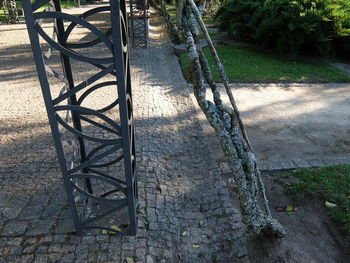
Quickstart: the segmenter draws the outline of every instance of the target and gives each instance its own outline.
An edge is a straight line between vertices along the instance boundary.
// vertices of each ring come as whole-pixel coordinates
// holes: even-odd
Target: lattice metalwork
[[[19,17],[17,8],[15,0],[3,0],[2,3],[6,22],[9,23],[15,23],[19,21]]]
[[[22,0],[29,35],[52,134],[76,230],[79,235],[84,232],[123,233],[136,234],[136,220],[137,180],[136,176],[135,147],[129,62],[127,39],[128,35],[125,21],[126,9],[124,1],[111,0],[104,6],[99,6],[79,15],[66,14],[61,9],[59,0],[37,0],[32,3],[28,0]],[[41,7],[48,4],[51,6],[43,11],[39,11]]]
[[[131,37],[132,43],[134,47],[147,47],[148,36],[149,26],[149,5],[148,0],[130,0],[130,11],[129,18],[131,33]]]

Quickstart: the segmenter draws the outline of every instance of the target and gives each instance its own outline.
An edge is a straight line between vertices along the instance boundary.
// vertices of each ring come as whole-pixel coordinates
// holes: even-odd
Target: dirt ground
[[[291,83],[265,84],[241,84],[233,85],[233,91],[249,136],[259,161],[277,161],[334,157],[350,157],[350,119],[348,115],[350,104],[350,84],[295,84]],[[225,102],[229,99],[224,97]]]
[[[342,157],[349,156],[350,150],[350,118],[344,113],[348,111],[350,104],[350,93],[349,84],[241,84],[235,91],[238,105],[245,123],[258,160],[266,161],[300,160],[313,158]],[[275,218],[285,227],[287,235],[283,240],[275,241],[249,239],[251,261],[257,263],[270,262],[327,263],[334,262],[341,263],[350,262],[350,255],[345,253],[350,251],[349,241],[345,241],[334,225],[327,216],[321,200],[308,197],[293,201],[285,192],[284,187],[279,184],[276,174],[264,174],[265,182],[271,209]],[[277,207],[284,207],[288,205],[293,205],[299,208],[297,212],[290,214],[275,211]]]
[[[265,184],[270,204],[271,211],[274,217],[284,226],[287,233],[286,237],[277,241],[252,238],[248,239],[248,243],[250,259],[252,263],[271,263],[275,262],[296,263],[345,263],[350,262],[350,243],[349,237],[345,237],[338,231],[336,226],[329,219],[324,208],[322,200],[313,198],[306,196],[301,197],[296,200],[291,199],[285,192],[285,188],[281,185],[277,174],[264,174]],[[292,205],[298,208],[298,211],[290,213],[284,212],[277,212],[276,208],[281,207],[285,207],[288,205]]]
[[[350,104],[350,84],[263,84],[236,84],[234,94],[249,136],[259,163],[264,162],[277,162],[331,157],[340,158],[349,157],[350,149],[350,120],[347,114]],[[275,262],[296,263],[345,263],[350,262],[350,247],[349,237],[344,237],[329,219],[323,206],[324,201],[306,196],[297,200],[293,200],[287,195],[276,174],[267,174],[263,175],[272,213],[275,218],[284,226],[287,233],[285,238],[278,240],[257,239],[248,237],[249,258],[252,263],[271,263]],[[228,168],[217,139],[212,128],[208,125],[204,115],[198,110],[198,115],[209,142],[218,162],[222,163],[223,170]],[[298,211],[293,213],[277,212],[276,207],[285,207],[291,205],[298,207]],[[233,177],[228,170],[227,177]],[[224,97],[224,101],[229,99]]]

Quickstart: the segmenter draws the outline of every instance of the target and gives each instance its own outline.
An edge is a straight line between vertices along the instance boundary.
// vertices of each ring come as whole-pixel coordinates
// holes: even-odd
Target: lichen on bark
[[[248,231],[256,235],[265,235],[277,237],[283,237],[285,233],[284,229],[276,220],[272,218],[269,208],[264,186],[255,156],[251,146],[231,90],[226,73],[208,33],[201,17],[201,14],[193,0],[183,0],[180,7],[181,11],[182,28],[185,40],[188,46],[188,54],[192,64],[191,66],[194,90],[194,94],[199,105],[211,125],[214,129],[227,159],[230,168],[237,183],[243,222],[246,224]],[[210,50],[230,101],[230,107],[222,103],[220,91],[213,79],[211,69],[206,57],[200,47],[198,37],[200,30],[204,33],[206,39]],[[206,89],[205,82],[209,85],[213,98],[213,102],[206,98]],[[260,198],[263,199],[264,207],[264,211],[260,208],[259,203]]]

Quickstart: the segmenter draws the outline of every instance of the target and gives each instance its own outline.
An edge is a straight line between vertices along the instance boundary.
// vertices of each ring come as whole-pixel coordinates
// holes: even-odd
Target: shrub
[[[229,0],[223,4],[216,14],[216,19],[219,23],[221,29],[227,31],[231,37],[246,40],[244,39],[249,39],[253,31],[249,25],[251,21],[253,16],[262,5],[262,1],[246,0]]]
[[[228,31],[229,35],[234,38],[252,41],[260,45],[265,48],[278,50],[280,52],[288,52],[288,54],[295,54],[308,51],[317,51],[325,55],[330,55],[334,53],[336,46],[334,42],[338,41],[343,50],[349,49],[349,41],[345,40],[350,34],[350,0],[250,0],[229,0],[217,11],[216,18],[219,23],[221,28]]]

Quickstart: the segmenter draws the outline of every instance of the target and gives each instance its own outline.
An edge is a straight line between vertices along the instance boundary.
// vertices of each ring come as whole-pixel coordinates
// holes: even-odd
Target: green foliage
[[[219,23],[222,30],[227,30],[230,36],[242,39],[249,39],[249,37],[253,32],[249,25],[252,19],[253,15],[257,12],[258,8],[262,5],[262,1],[249,0],[243,1],[245,0],[228,0],[218,11],[216,14],[216,19]]]
[[[4,11],[3,9],[0,9],[0,21],[4,21],[5,20],[5,16]]]
[[[217,11],[216,18],[222,29],[227,30],[230,36],[240,39],[253,41],[265,48],[278,50],[280,52],[287,52],[292,55],[303,52],[315,50],[324,55],[331,55],[335,51],[333,41],[341,39],[350,36],[350,0],[239,0],[229,0]],[[342,42],[343,50],[349,41]]]
[[[291,59],[290,57],[283,55],[262,53],[249,48],[224,45],[216,45],[217,52],[225,68],[227,74],[231,82],[318,82],[350,82],[350,77],[346,73],[332,66],[322,62],[314,60],[298,59],[300,58]],[[184,53],[180,55],[180,59],[183,71],[187,80],[191,82],[190,61],[187,54]],[[204,52],[208,59],[210,65],[213,72],[213,76],[216,81],[220,81],[219,73],[216,69],[214,61],[207,46],[204,50]]]
[[[287,176],[294,176],[299,177],[300,181],[292,184],[287,191],[291,194],[295,196],[302,192],[308,193],[316,197],[320,197],[323,202],[327,201],[335,204],[336,206],[332,208],[328,206],[327,212],[332,220],[338,224],[344,230],[350,232],[350,165],[339,165],[336,166],[312,169],[303,169],[287,174]]]

